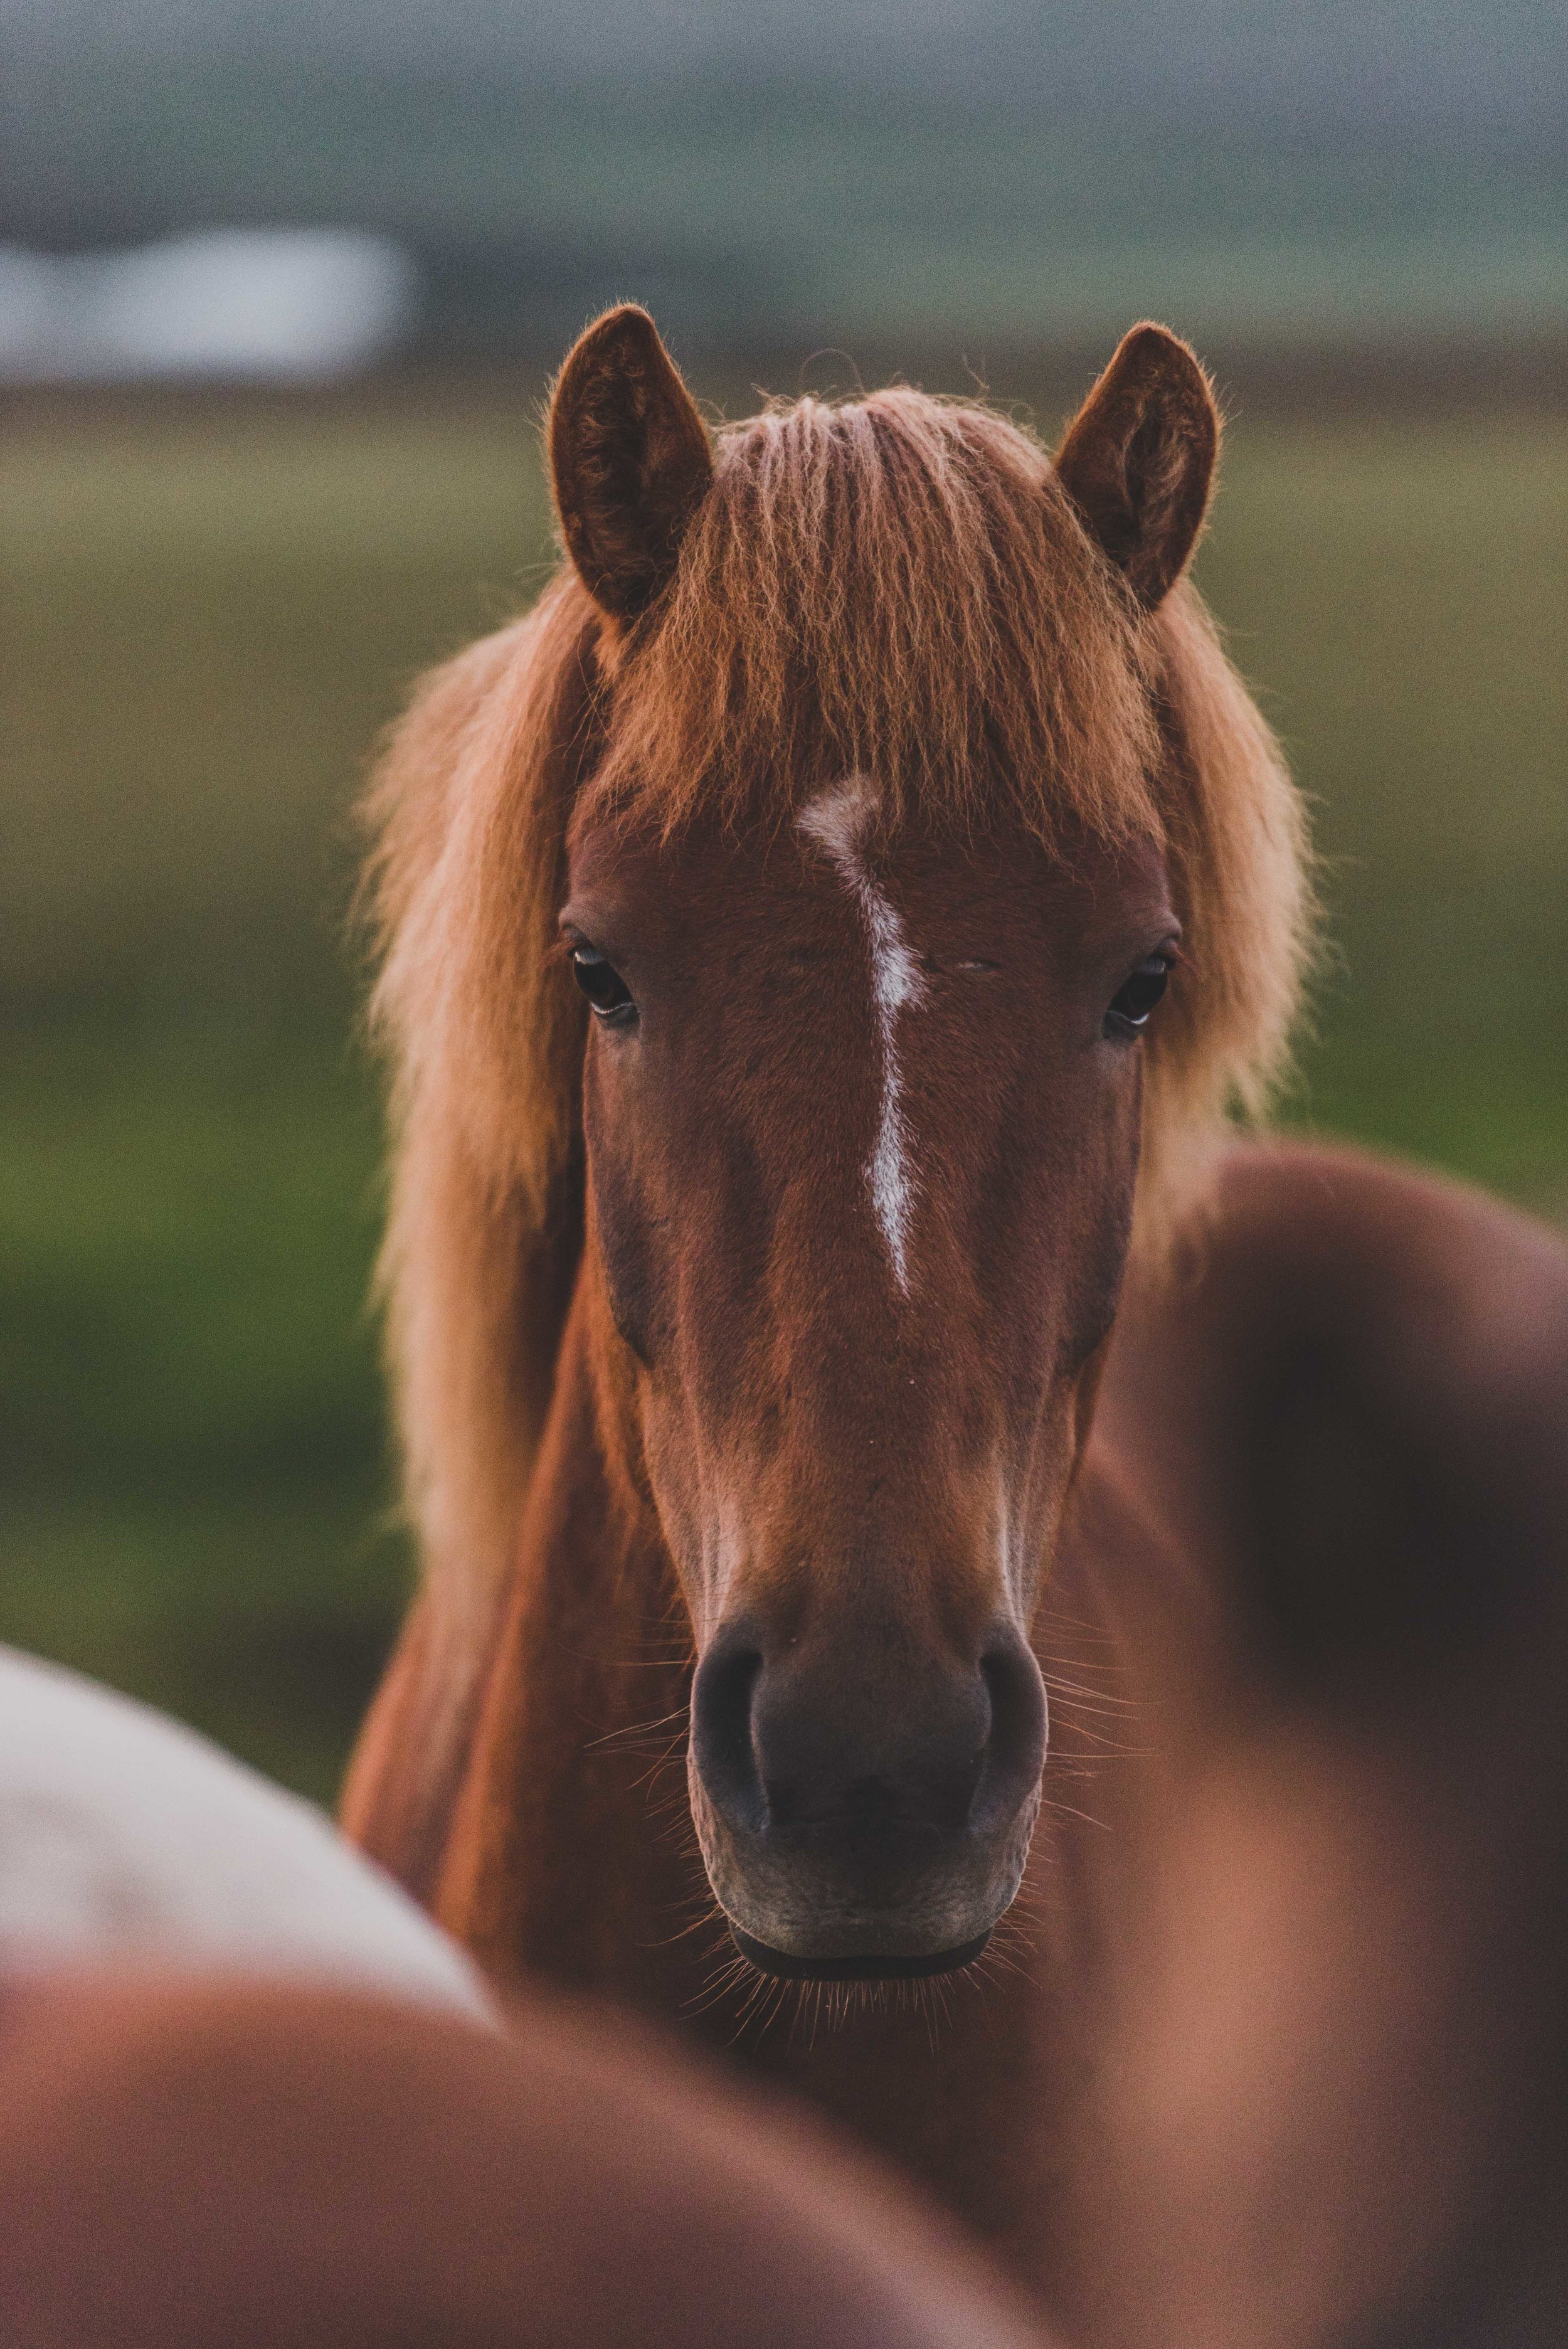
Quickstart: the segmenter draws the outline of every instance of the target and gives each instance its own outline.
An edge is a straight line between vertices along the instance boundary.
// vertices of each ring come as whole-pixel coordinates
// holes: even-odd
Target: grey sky
[[[0,0],[0,22],[11,40],[65,63],[97,51],[168,49],[184,55],[235,49],[325,57],[398,71],[483,67],[537,78],[712,73],[817,78],[874,90],[898,84],[1071,106],[1125,102],[1183,111],[1244,103],[1269,114],[1344,119],[1543,120],[1568,104],[1568,0],[779,0],[769,8],[748,0]]]

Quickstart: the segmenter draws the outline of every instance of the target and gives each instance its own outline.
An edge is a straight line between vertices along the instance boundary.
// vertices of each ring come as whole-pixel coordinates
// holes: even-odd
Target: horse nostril
[[[886,1656],[867,1639],[862,1650],[848,1640],[823,1645],[805,1659],[768,1660],[751,1692],[751,1760],[762,1790],[767,1830],[777,1838],[806,1838],[858,1849],[866,1866],[899,1864],[964,1837],[985,1765],[991,1729],[990,1693],[979,1671],[939,1656],[910,1657],[902,1674],[886,1671]]]
[[[694,1678],[691,1704],[691,1746],[696,1770],[710,1802],[732,1826],[756,1833],[767,1824],[767,1805],[754,1754],[752,1731],[752,1699],[762,1667],[762,1655],[746,1640],[717,1642],[700,1661]]]
[[[1042,1676],[1035,1656],[1016,1631],[1008,1626],[981,1661],[980,1671],[990,1700],[991,1727],[983,1769],[971,1812],[971,1826],[979,1831],[1012,1817],[1037,1783],[1044,1766],[1047,1737],[1047,1705]]]

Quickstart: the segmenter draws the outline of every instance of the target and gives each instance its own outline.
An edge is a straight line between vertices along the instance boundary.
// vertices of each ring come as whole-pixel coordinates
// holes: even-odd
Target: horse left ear
[[[1141,607],[1150,613],[1160,605],[1188,561],[1205,517],[1221,424],[1207,377],[1190,347],[1158,325],[1144,323],[1130,330],[1069,429],[1054,468],[1093,539],[1124,576]]]
[[[555,387],[549,420],[549,448],[557,505],[568,554],[591,595],[605,612],[629,621],[647,607],[673,574],[685,530],[713,477],[712,450],[702,419],[646,311],[626,304],[606,313],[583,333],[570,353]]]

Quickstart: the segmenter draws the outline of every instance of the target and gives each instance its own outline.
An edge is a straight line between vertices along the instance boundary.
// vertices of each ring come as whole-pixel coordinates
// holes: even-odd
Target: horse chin
[[[730,1931],[737,1951],[756,1971],[776,1979],[809,1982],[844,1982],[922,1979],[961,1970],[978,1961],[990,1940],[990,1929],[956,1947],[934,1953],[903,1956],[890,1953],[837,1956],[819,1959],[799,1956],[772,1949],[731,1923]]]
[[[955,1972],[979,1959],[1016,1888],[1011,1881],[954,1899],[951,1888],[927,1887],[924,1899],[911,1896],[886,1905],[846,1897],[846,1888],[829,1884],[760,1887],[730,1878],[720,1901],[734,1947],[751,1968],[770,1978],[810,1982],[913,1980]]]

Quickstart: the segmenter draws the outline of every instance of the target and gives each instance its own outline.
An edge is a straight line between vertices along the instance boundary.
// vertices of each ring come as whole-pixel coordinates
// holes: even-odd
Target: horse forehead
[[[1153,843],[1107,844],[1088,838],[1050,846],[1016,812],[1000,813],[979,832],[918,822],[882,826],[882,794],[870,777],[850,773],[805,794],[787,821],[738,825],[718,810],[696,815],[669,838],[623,815],[574,822],[568,839],[572,889],[624,912],[636,931],[679,950],[691,943],[693,919],[710,944],[729,929],[760,947],[759,919],[780,940],[796,926],[817,945],[845,934],[844,915],[863,938],[866,916],[881,907],[897,915],[911,945],[937,945],[954,923],[977,934],[989,924],[1010,934],[1016,948],[1071,947],[1103,927],[1120,929],[1133,905],[1164,901],[1164,860]]]

